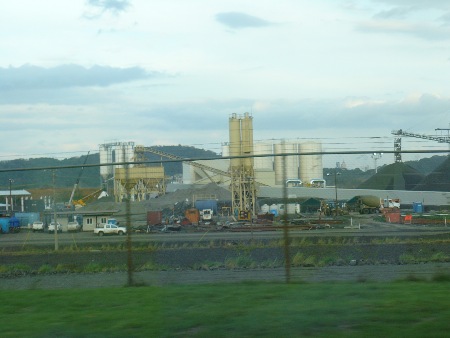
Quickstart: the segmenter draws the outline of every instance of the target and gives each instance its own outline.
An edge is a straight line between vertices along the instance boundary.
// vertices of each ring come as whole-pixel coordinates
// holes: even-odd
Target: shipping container
[[[199,210],[200,211],[207,209],[211,209],[216,216],[218,212],[217,200],[198,200],[196,201],[195,202],[195,208]]]
[[[187,209],[185,212],[185,218],[189,220],[191,224],[198,224],[200,219],[200,214],[197,208],[192,208],[191,209]]]
[[[9,233],[9,217],[0,217],[0,222],[1,232],[4,233]]]
[[[40,214],[37,212],[16,212],[15,215],[16,218],[18,218],[22,227],[30,227],[33,222],[41,220],[40,219]]]
[[[162,211],[147,211],[147,225],[159,225],[163,223],[163,218]]]

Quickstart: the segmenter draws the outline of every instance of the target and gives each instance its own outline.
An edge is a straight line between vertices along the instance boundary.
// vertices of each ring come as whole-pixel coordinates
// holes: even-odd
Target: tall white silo
[[[275,172],[275,183],[278,185],[284,185],[283,179],[299,179],[299,169],[298,167],[299,163],[298,159],[298,155],[292,155],[290,156],[275,156],[274,162]],[[294,153],[298,153],[298,147],[297,143],[282,141],[282,142],[274,144],[274,151],[275,155]]]
[[[225,142],[227,143],[223,143],[221,147],[222,151],[222,157],[226,157],[230,156],[229,153],[230,155],[229,148],[229,143]]]
[[[124,162],[130,162],[134,161],[134,146],[135,146],[134,142],[127,142],[123,143],[123,150],[124,156],[123,154]],[[132,163],[131,165],[130,163],[129,167],[133,167]]]
[[[299,150],[300,154],[305,153],[319,153],[314,155],[300,155],[300,179],[305,183],[309,183],[313,179],[323,179],[323,172],[322,155],[320,154],[322,151],[322,145],[320,142],[308,141],[299,144]]]
[[[274,170],[273,169],[273,156],[266,156],[258,157],[258,156],[254,158],[254,166],[255,170],[270,171]],[[272,155],[273,153],[273,144],[268,142],[255,142],[253,148],[254,155]]]
[[[99,152],[100,164],[103,164],[112,163],[112,149],[109,145],[105,144],[99,146]],[[105,180],[111,175],[112,175],[112,166],[100,166],[100,174],[104,181]]]
[[[117,143],[114,147],[114,163],[121,163],[125,161],[124,159],[125,157],[125,152],[122,143]],[[119,165],[115,165],[115,168],[123,168],[123,165],[117,164]]]

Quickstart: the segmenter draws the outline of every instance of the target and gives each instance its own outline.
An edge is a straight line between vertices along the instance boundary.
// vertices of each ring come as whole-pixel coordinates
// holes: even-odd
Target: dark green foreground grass
[[[341,283],[295,284],[256,283],[222,284],[187,286],[137,287],[90,289],[5,291],[0,292],[1,337],[199,337],[293,337],[308,336],[331,337],[448,337],[450,328],[450,283],[447,279],[441,282],[407,281],[388,283]]]

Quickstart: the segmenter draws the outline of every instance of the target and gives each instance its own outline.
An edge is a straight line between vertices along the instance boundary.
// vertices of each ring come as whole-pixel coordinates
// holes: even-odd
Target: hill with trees
[[[0,169],[19,169],[15,171],[0,173],[0,190],[9,190],[9,179],[13,179],[12,188],[29,190],[46,189],[51,189],[55,186],[59,189],[70,191],[79,177],[79,189],[95,190],[101,187],[101,181],[99,165],[99,152],[87,155],[63,159],[47,158],[18,159],[0,162]],[[153,146],[156,150],[183,158],[217,158],[221,156],[211,151],[188,146],[177,145],[179,146]],[[363,171],[357,167],[356,169],[343,169],[338,178],[340,188],[355,188],[375,174],[374,170]],[[434,156],[416,161],[409,161],[405,163],[410,167],[414,168],[417,172],[425,176],[429,174],[445,162],[448,156]],[[171,162],[166,158],[147,152],[144,161],[153,162],[148,165],[160,165],[161,161],[168,161],[163,163],[167,176],[182,175],[182,162]],[[79,166],[86,164],[85,168],[67,168],[55,170],[49,169],[67,166]],[[334,168],[324,168],[324,177],[328,174],[333,173]],[[334,184],[332,177],[329,183]]]

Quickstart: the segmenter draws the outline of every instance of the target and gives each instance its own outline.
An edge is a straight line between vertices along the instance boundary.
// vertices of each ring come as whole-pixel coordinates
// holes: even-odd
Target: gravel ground
[[[291,282],[358,282],[367,281],[384,282],[412,278],[412,277],[425,280],[430,280],[438,274],[450,274],[450,263],[429,263],[425,264],[404,265],[350,266],[334,266],[319,268],[312,267],[304,268],[292,268],[290,272]],[[286,272],[284,268],[272,268],[270,269],[226,270],[187,270],[153,271],[138,272],[132,275],[132,281],[140,284],[162,286],[166,285],[183,284],[230,283],[235,283],[245,281],[259,281],[286,282]],[[58,289],[113,287],[121,287],[127,285],[129,275],[125,272],[118,272],[114,273],[72,274],[37,275],[1,279],[0,289],[5,290]]]

